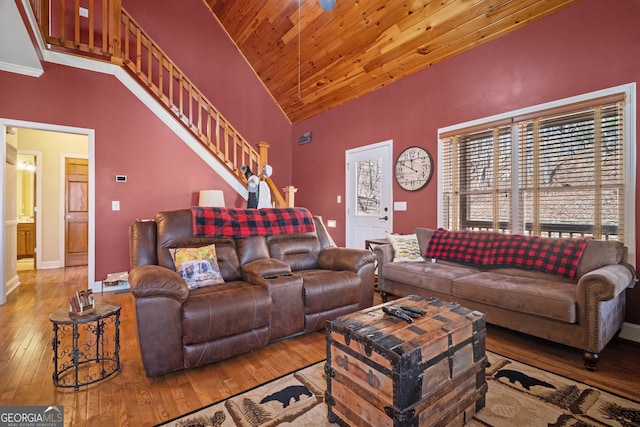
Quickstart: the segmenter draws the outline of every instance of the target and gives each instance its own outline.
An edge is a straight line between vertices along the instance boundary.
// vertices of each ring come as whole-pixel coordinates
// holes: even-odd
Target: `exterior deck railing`
[[[594,235],[594,228],[593,224],[573,224],[545,222],[540,224],[540,235],[550,237],[581,237]],[[462,228],[468,230],[482,230],[486,231],[494,229],[492,221],[473,220],[475,221],[464,221]],[[618,233],[618,227],[614,225],[602,225],[602,240],[617,239]],[[506,222],[500,222],[498,231],[503,232],[507,232],[511,229],[511,225]],[[524,227],[525,233],[531,235],[533,230],[533,223],[527,222]]]

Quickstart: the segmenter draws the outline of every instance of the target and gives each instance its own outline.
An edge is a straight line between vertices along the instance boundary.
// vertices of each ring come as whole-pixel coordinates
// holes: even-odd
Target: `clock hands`
[[[414,172],[418,173],[419,171],[415,169],[412,167],[411,167],[404,163],[401,163],[401,167],[402,166],[413,171]]]

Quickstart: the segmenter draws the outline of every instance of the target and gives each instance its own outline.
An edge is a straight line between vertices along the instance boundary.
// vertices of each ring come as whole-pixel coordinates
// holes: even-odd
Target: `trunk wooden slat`
[[[343,425],[358,426],[376,425],[389,427],[462,425],[484,406],[486,389],[485,368],[487,361],[485,354],[486,329],[484,315],[456,304],[413,295],[338,318],[327,323],[327,359],[325,367],[327,378],[326,400],[329,420]],[[383,306],[405,306],[422,310],[424,314],[410,323],[382,311]]]

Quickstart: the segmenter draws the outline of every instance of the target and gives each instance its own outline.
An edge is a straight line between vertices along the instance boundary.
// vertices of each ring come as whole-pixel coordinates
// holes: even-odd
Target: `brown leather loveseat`
[[[371,306],[373,301],[375,255],[370,251],[335,247],[319,217],[313,217],[315,231],[289,234],[227,238],[194,236],[192,213],[190,209],[157,213],[154,221],[134,222],[130,227],[130,244],[131,266],[129,279],[136,302],[136,313],[141,353],[146,374],[151,378],[184,368],[192,368],[258,349],[276,340],[324,328],[327,320]],[[215,244],[217,260],[224,283],[190,290],[185,281],[176,271],[170,248],[194,248]]]

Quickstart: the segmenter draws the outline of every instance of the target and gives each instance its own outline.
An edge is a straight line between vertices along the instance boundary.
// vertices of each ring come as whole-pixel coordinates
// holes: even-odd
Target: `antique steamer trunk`
[[[462,425],[484,406],[487,387],[485,376],[485,342],[486,332],[484,314],[464,308],[458,304],[413,295],[341,317],[327,324],[327,361],[325,367],[327,378],[326,400],[329,420],[343,425],[358,426],[429,426]],[[398,308],[402,306],[409,312],[411,308],[424,312],[410,323],[398,317],[383,312],[383,307]]]

